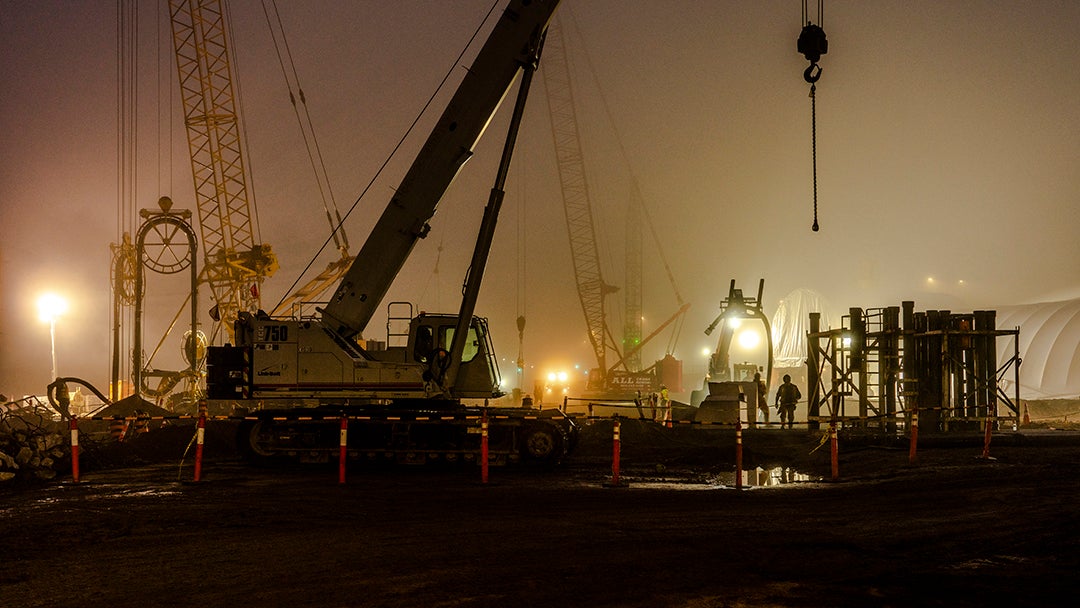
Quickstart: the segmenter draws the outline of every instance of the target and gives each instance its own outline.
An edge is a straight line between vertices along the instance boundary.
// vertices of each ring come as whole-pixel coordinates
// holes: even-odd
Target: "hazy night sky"
[[[801,77],[807,61],[796,52],[801,2],[565,0],[560,10],[574,65],[585,160],[607,282],[622,285],[624,210],[636,179],[684,300],[692,306],[673,354],[684,360],[688,386],[702,371],[701,348],[715,344],[703,334],[733,278],[750,293],[764,277],[767,313],[795,288],[815,289],[838,310],[891,306],[912,298],[918,310],[948,308],[954,311],[1080,297],[1080,50],[1075,43],[1080,3],[1065,1],[827,1],[824,23],[830,46],[816,94],[820,233],[811,233],[812,212],[809,87]],[[110,349],[109,246],[138,220],[119,216],[118,173],[117,22],[115,2],[0,0],[0,131],[0,393],[43,394],[50,377],[49,327],[35,313],[38,293],[53,289],[71,300],[71,311],[56,324],[59,375],[83,377],[106,391]],[[486,14],[492,1],[328,1],[279,2],[282,19],[339,206],[344,214],[374,175]],[[526,315],[525,357],[530,366],[593,364],[574,282],[542,78],[537,80],[527,113],[477,314],[490,318],[504,375],[514,386],[518,314]],[[325,240],[329,230],[259,1],[231,2],[248,156],[262,240],[273,245],[282,269],[263,286],[267,309],[285,293]],[[165,3],[143,2],[140,11],[137,208],[154,208],[159,195],[171,195],[177,206],[195,209],[189,159],[177,89]],[[505,106],[440,206],[430,236],[419,244],[387,300],[410,300],[424,310],[457,310],[461,283],[502,144],[509,104]],[[345,224],[355,253],[453,90],[451,85]],[[645,334],[678,309],[674,293],[646,232]],[[147,352],[180,306],[180,282],[154,274],[148,279]],[[179,333],[164,343],[159,368],[178,368]],[[620,294],[608,300],[613,330],[622,330]],[[666,334],[643,352],[646,364],[664,355]],[[384,339],[385,318],[375,318],[365,335]],[[320,270],[332,257],[329,251],[314,264]],[[587,53],[598,81],[585,70]]]

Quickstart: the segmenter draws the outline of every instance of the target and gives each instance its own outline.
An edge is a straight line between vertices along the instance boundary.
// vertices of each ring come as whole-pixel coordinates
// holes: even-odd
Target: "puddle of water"
[[[640,477],[631,475],[622,479],[632,488],[687,491],[694,490],[712,490],[736,487],[736,472],[730,471],[693,479],[675,474],[663,477]],[[822,481],[821,476],[812,476],[784,466],[770,469],[759,468],[742,471],[742,487],[776,487],[794,484]]]
[[[743,472],[743,481],[744,485],[764,487],[785,485],[803,482],[821,481],[822,477],[805,474],[789,467],[777,467],[770,469],[763,469],[759,468]],[[734,473],[732,473],[732,483],[734,483]]]

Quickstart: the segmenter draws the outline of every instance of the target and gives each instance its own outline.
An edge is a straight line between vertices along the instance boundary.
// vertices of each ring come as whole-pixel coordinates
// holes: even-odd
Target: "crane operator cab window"
[[[466,363],[472,360],[479,351],[479,340],[475,327],[470,326],[464,348],[462,353],[461,362]],[[452,325],[448,325],[439,327],[440,339],[440,345],[448,351],[453,343],[453,337],[455,333],[456,327]]]
[[[415,346],[413,356],[414,360],[423,363],[428,363],[437,349],[449,351],[453,343],[453,337],[456,329],[455,325],[442,325],[437,328],[437,337],[435,333],[435,328],[423,324],[416,331]],[[475,327],[470,327],[462,355],[462,364],[473,360],[479,351],[479,338]]]

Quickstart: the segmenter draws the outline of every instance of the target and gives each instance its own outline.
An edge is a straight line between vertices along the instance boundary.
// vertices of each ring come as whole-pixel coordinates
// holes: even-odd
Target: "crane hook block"
[[[812,65],[817,63],[822,55],[826,54],[828,50],[828,42],[824,30],[819,26],[812,23],[808,22],[800,34],[797,43],[797,49]]]

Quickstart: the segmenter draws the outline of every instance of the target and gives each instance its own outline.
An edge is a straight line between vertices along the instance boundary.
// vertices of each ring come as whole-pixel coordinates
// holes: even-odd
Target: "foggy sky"
[[[563,0],[560,20],[570,41],[585,162],[606,281],[621,286],[625,208],[637,184],[659,234],[677,286],[671,286],[649,235],[645,236],[645,334],[677,310],[676,289],[692,307],[673,351],[690,377],[702,370],[701,349],[714,343],[703,334],[733,278],[750,293],[765,278],[765,309],[771,316],[781,298],[797,288],[817,290],[838,310],[889,306],[915,299],[917,309],[963,310],[1080,297],[1080,112],[1080,52],[1074,44],[1080,7],[1076,2],[826,2],[824,26],[830,45],[817,90],[817,153],[820,233],[811,233],[812,211],[809,86],[801,78],[807,61],[794,50],[801,25],[799,2]],[[109,369],[109,246],[134,219],[118,217],[116,8],[113,2],[0,1],[0,130],[0,393],[42,395],[50,377],[49,328],[35,314],[36,295],[50,289],[71,299],[72,311],[56,324],[59,374],[85,378],[105,390]],[[394,147],[491,6],[489,0],[404,2],[283,2],[279,7],[339,207],[346,212]],[[537,81],[528,108],[477,313],[490,319],[504,377],[516,383],[517,315],[527,316],[524,359],[536,367],[593,363],[576,294],[542,79]],[[260,5],[254,0],[231,2],[248,156],[262,240],[273,245],[282,269],[263,286],[267,309],[285,293],[325,240],[328,228]],[[420,243],[386,301],[411,301],[424,310],[457,310],[461,283],[504,139],[506,104],[441,204],[430,235]],[[180,208],[195,208],[180,102],[167,100],[177,89],[165,8],[147,2],[140,9],[138,208],[153,208],[159,196],[170,195]],[[356,252],[452,91],[451,85],[345,224]],[[181,286],[155,275],[148,279],[148,352],[179,307]],[[666,334],[643,352],[646,364],[663,356],[671,342]],[[161,368],[178,359],[179,333],[162,345]],[[607,301],[613,331],[621,331],[621,294]],[[383,338],[385,317],[375,318],[365,335]],[[331,259],[332,251],[314,263],[317,271]]]

